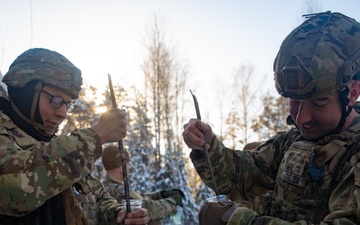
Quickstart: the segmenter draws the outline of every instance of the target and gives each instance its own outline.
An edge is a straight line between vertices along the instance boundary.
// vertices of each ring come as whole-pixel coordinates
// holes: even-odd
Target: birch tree
[[[183,63],[179,60],[179,56],[167,37],[165,23],[155,16],[153,21],[147,32],[146,49],[146,57],[141,67],[144,74],[145,80],[146,103],[153,122],[152,131],[154,139],[153,162],[153,170],[158,172],[154,176],[156,181],[155,185],[157,189],[179,188],[185,193],[184,206],[184,217],[182,222],[185,224],[197,224],[197,210],[195,202],[191,195],[191,191],[185,170],[185,164],[184,155],[182,151],[183,145],[181,134],[183,121],[182,115],[183,103],[183,98],[185,91],[187,73],[187,65]],[[171,221],[164,220],[166,225]]]
[[[261,79],[260,75],[256,73],[255,68],[252,63],[248,62],[243,62],[240,67],[235,74],[232,89],[232,99],[233,101],[231,110],[228,114],[225,124],[227,125],[226,133],[224,135],[224,141],[228,145],[234,147],[232,148],[241,149],[239,145],[243,145],[247,144],[252,133],[251,124],[252,120],[259,114],[261,108],[260,99],[262,87],[259,83]]]

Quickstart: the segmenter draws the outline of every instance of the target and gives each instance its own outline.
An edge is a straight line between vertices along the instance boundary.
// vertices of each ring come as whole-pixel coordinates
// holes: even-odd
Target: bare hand
[[[100,119],[97,124],[90,128],[98,134],[101,140],[102,144],[110,142],[113,142],[118,141],[122,139],[126,136],[127,129],[127,125],[126,112],[123,110],[116,108],[115,108],[108,111],[101,115]]]
[[[207,124],[197,119],[190,119],[190,121],[183,126],[184,129],[183,134],[183,138],[188,147],[192,149],[198,149],[203,151],[204,147],[209,150],[213,135],[211,127]]]
[[[124,224],[136,225],[139,224],[147,225],[149,223],[150,219],[148,215],[148,210],[144,208],[137,208],[135,209],[126,215],[126,211],[124,210],[122,210],[118,213],[116,221],[118,223],[120,223],[124,221]]]

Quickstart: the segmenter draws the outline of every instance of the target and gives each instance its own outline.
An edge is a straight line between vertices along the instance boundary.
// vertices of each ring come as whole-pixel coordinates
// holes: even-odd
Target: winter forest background
[[[183,64],[176,54],[176,50],[165,42],[165,31],[156,17],[152,27],[148,29],[145,47],[147,51],[145,59],[140,66],[144,77],[144,84],[127,88],[123,84],[113,83],[117,106],[126,110],[128,115],[128,133],[122,144],[131,152],[130,187],[140,193],[147,193],[170,188],[179,188],[187,195],[184,202],[182,224],[192,225],[198,224],[198,210],[205,199],[214,195],[214,192],[205,186],[197,175],[189,157],[189,150],[185,145],[182,138],[183,125],[191,118],[196,117],[195,110],[191,94],[186,87],[189,81],[187,65]],[[286,129],[287,101],[280,97],[275,97],[267,93],[261,93],[261,86],[258,82],[259,76],[250,62],[243,63],[234,77],[233,86],[228,88],[229,96],[214,100],[214,110],[220,112],[222,127],[222,131],[216,135],[229,147],[240,150],[247,143],[250,134],[257,134],[256,140],[264,140],[280,130]],[[75,112],[69,115],[61,132],[68,133],[75,129],[88,127],[99,119],[101,113],[112,107],[109,88],[98,90],[95,86],[85,83]],[[105,174],[101,160],[96,161],[95,177],[103,178]],[[175,224],[167,218],[164,224]],[[201,112],[201,99],[198,100]],[[191,90],[196,94],[197,90]],[[184,115],[193,115],[189,117]]]
[[[182,190],[186,196],[184,203],[182,221],[177,224],[198,225],[198,211],[204,200],[214,195],[213,191],[205,186],[197,175],[189,157],[190,151],[184,143],[182,137],[183,125],[191,118],[195,118],[196,114],[191,94],[186,87],[191,80],[189,76],[189,67],[184,60],[180,59],[175,47],[168,41],[165,26],[155,15],[152,25],[147,28],[144,44],[146,51],[144,61],[139,64],[145,82],[129,87],[125,84],[113,83],[116,100],[119,108],[125,109],[128,115],[128,131],[127,136],[123,141],[124,148],[128,149],[131,154],[130,188],[136,190],[140,193],[147,193],[170,188],[177,188]],[[218,93],[218,97],[211,102],[214,113],[218,115],[219,130],[216,134],[228,148],[242,149],[245,144],[252,141],[265,140],[275,133],[288,128],[286,124],[286,118],[288,114],[287,100],[274,93],[264,92],[262,87],[263,75],[258,74],[252,63],[247,61],[242,63],[233,77],[233,85]],[[85,81],[82,92],[77,102],[78,106],[77,110],[69,115],[62,128],[59,132],[67,134],[76,129],[89,127],[99,119],[101,114],[112,107],[109,88],[105,87],[101,89]],[[97,160],[94,175],[101,179],[105,174],[101,160]],[[310,12],[318,11],[314,5],[308,4],[305,11]],[[166,217],[165,225],[176,224]],[[207,121],[208,115],[202,115],[207,124],[215,121]],[[202,101],[198,98],[201,112]],[[191,91],[197,96],[196,89]],[[218,91],[214,88],[208,91]],[[101,75],[107,78],[107,74]]]

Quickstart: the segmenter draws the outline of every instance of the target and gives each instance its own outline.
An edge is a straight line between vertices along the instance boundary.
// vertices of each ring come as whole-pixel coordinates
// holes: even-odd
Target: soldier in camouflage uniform
[[[48,225],[117,224],[125,221],[126,214],[121,204],[104,191],[102,183],[90,175],[95,161],[102,153],[102,144],[119,140],[126,136],[126,115],[124,111],[119,109],[113,109],[103,114],[97,124],[87,129],[79,129],[74,131],[69,135],[55,135],[59,126],[67,117],[67,113],[72,111],[76,105],[71,101],[77,98],[81,89],[82,79],[80,70],[61,54],[47,49],[37,48],[25,51],[13,62],[2,80],[7,86],[9,96],[1,96],[0,101],[0,205],[0,225]],[[146,224],[149,220],[146,208],[127,214],[127,224]],[[78,201],[82,199],[87,201]]]
[[[137,192],[131,189],[129,194],[131,199],[142,199],[142,207],[148,209],[149,216],[151,220],[148,225],[159,225],[163,223],[163,218],[171,214],[176,213],[176,205],[183,206],[182,201],[184,195],[182,191],[178,189],[173,189],[169,190],[164,190],[157,192],[147,194],[142,196]],[[110,195],[116,198],[120,203],[122,199],[125,199],[125,191],[123,181],[123,166],[119,150],[117,146],[109,145],[103,149],[102,162],[107,173],[103,181],[104,186],[106,191],[110,193]],[[129,176],[130,164],[130,152],[127,150],[125,150],[126,161],[127,169],[128,169],[127,173]]]
[[[284,39],[274,63],[274,77],[277,91],[283,96],[289,98],[290,114],[288,121],[295,126],[291,129],[277,134],[253,150],[242,151],[227,149],[213,133],[210,126],[194,118],[184,125],[183,138],[189,148],[202,150],[192,150],[190,156],[198,173],[207,185],[214,188],[206,161],[202,151],[208,151],[213,166],[219,194],[227,194],[231,198],[244,200],[232,212],[228,212],[223,224],[233,225],[256,224],[360,224],[360,122],[359,109],[356,104],[360,93],[360,23],[340,13],[329,12],[307,15],[307,19]]]

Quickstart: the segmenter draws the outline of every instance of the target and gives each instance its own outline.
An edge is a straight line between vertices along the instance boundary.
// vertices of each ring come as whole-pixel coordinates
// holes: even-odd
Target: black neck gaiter
[[[34,90],[35,86],[38,81],[29,82],[27,86],[23,88],[15,88],[8,86],[8,90],[10,97],[13,102],[25,117],[27,117],[30,121],[30,113],[35,91]],[[0,103],[0,109],[4,110],[4,113],[9,116],[14,123],[28,134],[34,138],[39,141],[43,141],[48,142],[55,136],[53,135],[48,135],[43,132],[37,128],[27,122],[18,115],[11,106],[9,101],[8,104],[2,100]],[[39,109],[37,104],[34,118],[37,123],[43,124],[40,114]]]

